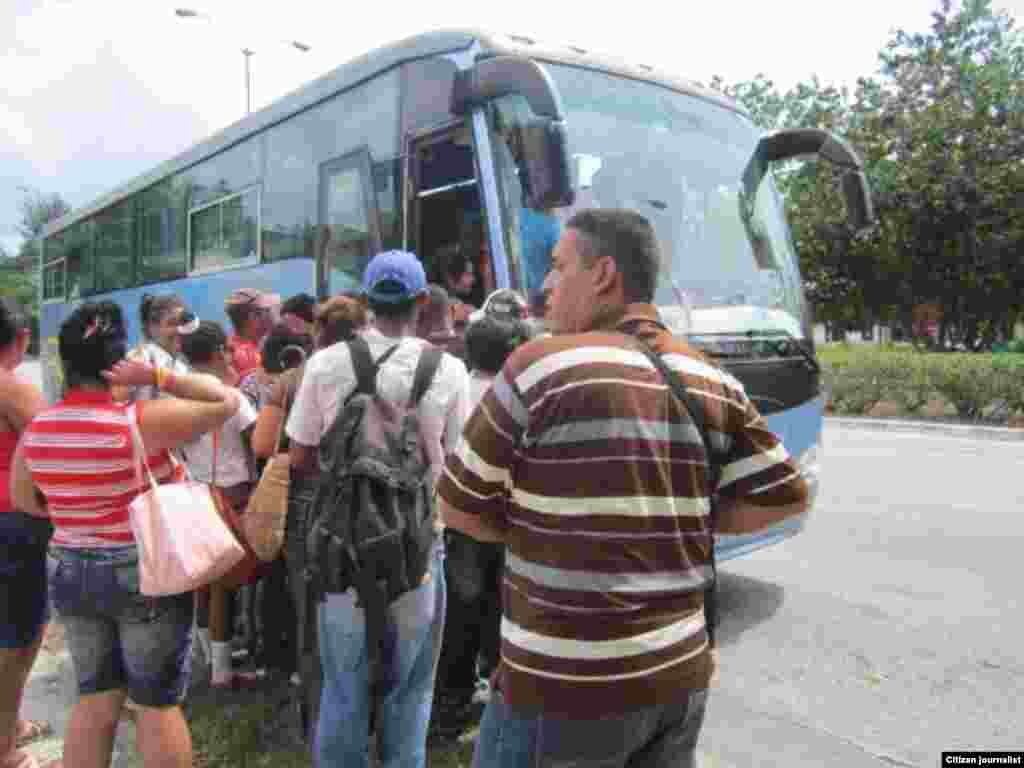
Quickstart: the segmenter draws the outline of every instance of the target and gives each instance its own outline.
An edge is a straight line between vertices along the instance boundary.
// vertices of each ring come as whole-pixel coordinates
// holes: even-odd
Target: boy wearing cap
[[[251,288],[243,288],[233,292],[225,301],[225,311],[235,332],[228,338],[228,346],[232,354],[232,363],[240,382],[248,373],[261,367],[260,345],[264,337],[268,334],[274,323],[274,314],[281,304],[280,295],[267,293]]]
[[[389,606],[382,665],[375,689],[378,698],[376,722],[377,751],[383,766],[425,766],[427,734],[445,611],[445,582],[440,534],[427,577],[422,584]],[[343,593],[327,593],[318,607],[317,627],[323,674],[322,700],[313,749],[316,766],[367,766],[371,682],[368,677],[365,617],[352,589]],[[364,274],[363,289],[374,318],[371,326],[361,334],[376,361],[389,354],[377,372],[377,392],[385,400],[400,406],[408,402],[418,360],[428,343],[415,336],[419,311],[426,301],[427,283],[423,267],[415,255],[404,251],[389,251],[373,257]],[[348,344],[335,344],[310,358],[287,423],[293,474],[317,471],[317,448],[357,383]],[[455,449],[468,413],[468,376],[463,362],[446,353],[419,406],[420,428],[434,481],[441,473],[445,454]]]

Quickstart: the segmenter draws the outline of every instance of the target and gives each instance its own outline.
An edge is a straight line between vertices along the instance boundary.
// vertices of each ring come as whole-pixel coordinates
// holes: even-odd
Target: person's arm
[[[111,396],[115,402],[123,403],[131,401],[135,395],[134,388],[129,386],[115,385],[111,385]],[[131,360],[144,362],[153,365],[152,361],[147,359],[144,351],[144,347],[140,345],[129,350],[126,355],[126,359]]]
[[[223,385],[213,377],[194,374],[173,374],[163,371],[163,390],[175,398],[147,401],[140,416],[139,429],[148,454],[152,455],[192,441],[204,434],[220,427],[239,410],[241,396]],[[158,370],[140,361],[122,360],[104,375],[112,385],[136,386],[143,385],[158,385]]]
[[[273,455],[279,432],[284,426],[287,388],[293,379],[291,374],[286,373],[276,381],[273,385],[266,402],[260,410],[253,435],[253,451],[258,458],[265,459],[269,458]]]
[[[48,511],[44,497],[34,484],[23,453],[23,441],[20,441],[17,447],[12,461],[9,491],[14,509],[36,517],[48,517]]]
[[[238,430],[251,480],[258,480],[259,476],[257,464],[252,445],[252,437],[257,419],[257,414],[255,409],[244,395],[240,400],[240,406],[238,411],[229,422],[230,427]]]
[[[520,366],[518,350],[508,362],[480,403],[470,415],[456,449],[447,457],[444,470],[437,485],[441,518],[444,523],[480,541],[506,541],[508,527],[507,504],[512,471],[518,461],[521,437],[526,428],[527,406],[513,384]]]
[[[445,420],[443,439],[445,454],[453,453],[462,438],[463,432],[470,414],[469,376],[463,361],[453,360],[452,363],[458,370],[457,380],[453,390]]]
[[[324,417],[316,386],[319,374],[315,367],[307,367],[297,391],[288,415],[286,429],[290,442],[289,451],[291,472],[300,475],[314,475],[319,471],[318,460],[318,446],[324,430]]]
[[[716,532],[729,534],[744,534],[757,532],[807,511],[809,507],[809,490],[799,468],[751,402],[743,396],[743,402],[728,406],[732,413],[733,428],[730,452],[723,466],[718,488]]]
[[[33,385],[15,375],[0,376],[0,407],[6,420],[15,431],[20,432],[33,420],[38,413],[47,407],[47,403],[41,392]]]
[[[809,510],[810,504],[809,495],[790,503],[776,504],[772,506],[762,506],[743,499],[721,499],[716,509],[717,519],[716,532],[730,534],[741,534],[757,532],[790,518],[804,514]]]
[[[495,524],[478,515],[468,514],[454,507],[439,496],[439,515],[447,526],[457,530],[478,541],[492,543],[505,543],[506,529]]]
[[[273,456],[278,434],[285,417],[283,409],[274,403],[268,403],[261,409],[253,432],[252,443],[254,454],[261,459],[267,459]]]

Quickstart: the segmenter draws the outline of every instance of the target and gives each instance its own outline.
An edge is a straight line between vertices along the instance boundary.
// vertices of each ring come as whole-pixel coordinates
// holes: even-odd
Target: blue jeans
[[[42,629],[49,619],[49,605],[47,591],[46,548],[52,530],[48,520],[32,517],[19,512],[0,512],[0,649],[20,649],[30,647],[39,637]]]
[[[694,690],[680,702],[598,719],[580,720],[517,712],[507,705],[501,691],[493,692],[484,714],[472,764],[473,768],[676,768],[695,767],[697,738],[704,718],[707,690]]]
[[[386,679],[374,682],[377,699],[376,735],[378,760],[383,768],[423,768],[426,764],[426,738],[431,715],[434,682],[441,643],[445,610],[444,549],[439,540],[431,557],[430,580],[389,605],[382,655],[381,671]],[[368,745],[371,699],[364,610],[357,604],[354,589],[343,593],[326,595],[318,610],[318,636],[323,675],[323,687],[313,753],[317,767],[368,768]]]
[[[80,696],[125,689],[136,704],[147,707],[167,707],[179,704],[187,688],[192,638],[193,598],[191,593],[162,597],[147,597],[140,594],[136,547],[132,546],[112,549],[70,549],[50,546],[50,591],[54,608],[66,630],[66,640],[74,666]]]

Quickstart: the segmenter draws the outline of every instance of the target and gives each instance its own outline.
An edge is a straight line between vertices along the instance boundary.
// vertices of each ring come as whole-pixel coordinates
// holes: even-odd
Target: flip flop
[[[28,725],[28,730],[17,738],[16,743],[16,748],[20,748],[42,739],[49,737],[53,734],[53,727],[49,722],[33,720],[22,721]]]

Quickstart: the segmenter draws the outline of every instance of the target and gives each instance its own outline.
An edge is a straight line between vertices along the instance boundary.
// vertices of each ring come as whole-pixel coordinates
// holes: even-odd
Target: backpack
[[[321,601],[326,593],[340,593],[353,587],[366,616],[368,655],[372,670],[379,662],[388,605],[403,594],[420,586],[427,572],[435,531],[429,459],[422,439],[417,408],[440,366],[442,350],[428,345],[420,354],[408,403],[398,407],[378,396],[376,385],[377,371],[400,345],[396,344],[374,363],[368,343],[359,337],[348,343],[358,385],[339,410],[337,418],[321,440],[319,448],[320,474],[310,512],[313,523],[307,539],[307,577],[314,600]]]

